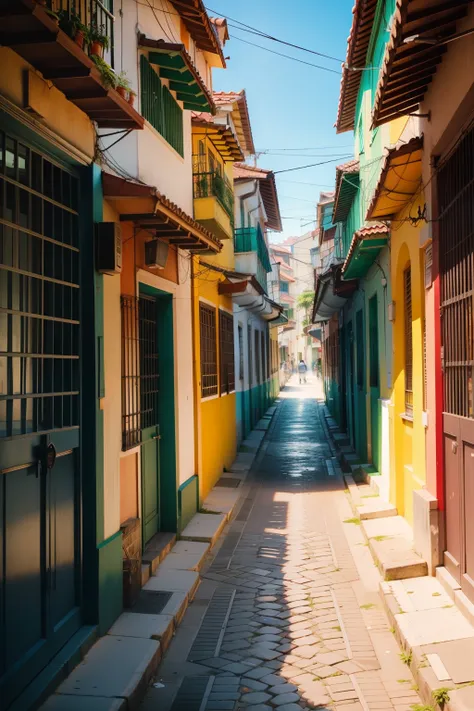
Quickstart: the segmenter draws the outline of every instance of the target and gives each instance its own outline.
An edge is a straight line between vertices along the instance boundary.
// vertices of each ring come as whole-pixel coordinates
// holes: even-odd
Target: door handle
[[[452,451],[455,455],[457,452],[458,446],[458,442],[456,441],[452,441],[451,445],[452,449]]]
[[[156,435],[151,438],[154,440],[161,440],[161,435]]]

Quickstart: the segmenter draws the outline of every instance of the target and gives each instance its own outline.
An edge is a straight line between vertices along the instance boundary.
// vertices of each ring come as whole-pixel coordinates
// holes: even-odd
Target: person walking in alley
[[[299,383],[301,384],[302,382],[306,383],[306,379],[307,367],[303,359],[301,359],[298,365]]]

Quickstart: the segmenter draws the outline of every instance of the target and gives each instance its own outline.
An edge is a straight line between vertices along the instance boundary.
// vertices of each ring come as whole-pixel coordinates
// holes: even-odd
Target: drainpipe
[[[258,181],[254,179],[254,188],[250,191],[240,196],[239,195],[240,205],[241,227],[245,227],[244,220],[244,202],[249,198],[256,194],[258,185]]]
[[[199,267],[199,258],[195,257],[191,254],[191,303],[192,325],[193,361],[194,421],[194,469],[195,473],[198,477],[198,487],[199,507],[201,504],[201,493],[202,489],[201,468],[201,411],[200,407],[201,397],[201,377],[200,348],[197,347],[197,340],[199,332],[199,303],[198,278],[196,275],[196,262]]]

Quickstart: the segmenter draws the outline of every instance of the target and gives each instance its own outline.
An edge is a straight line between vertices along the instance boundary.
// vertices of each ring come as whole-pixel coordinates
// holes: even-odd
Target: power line
[[[332,60],[342,64],[344,60],[298,45],[275,37],[256,28],[217,11],[206,6],[207,11],[214,13],[220,17],[224,17],[232,22],[236,22],[240,27],[237,29],[242,29],[242,31],[250,31],[272,41],[283,44],[287,46]]]
[[[318,150],[335,149],[352,148],[354,144],[342,145],[344,146],[337,145],[327,146],[305,147],[290,148],[286,147],[276,148],[265,148],[267,149],[259,148],[258,150],[259,152],[266,153],[274,151],[295,151],[299,150],[303,151],[310,150]]]
[[[258,48],[281,57],[286,58],[299,63],[326,71],[340,76],[340,72],[338,71],[298,59],[298,58],[275,51],[258,44],[251,42],[239,37],[233,35],[233,39]]]
[[[335,159],[325,161],[312,164],[307,164],[307,165],[290,168],[277,171],[273,171],[275,175],[278,174],[309,168],[330,163],[336,162],[342,158],[351,158],[350,154],[345,156],[341,156]]]

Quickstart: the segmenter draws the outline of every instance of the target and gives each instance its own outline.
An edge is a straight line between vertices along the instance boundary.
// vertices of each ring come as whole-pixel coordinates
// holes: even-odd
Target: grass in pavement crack
[[[343,523],[353,524],[357,525],[361,525],[361,522],[360,518],[356,517],[352,517],[354,518],[349,518],[344,520]]]

